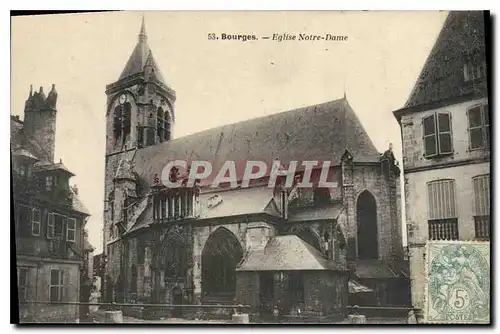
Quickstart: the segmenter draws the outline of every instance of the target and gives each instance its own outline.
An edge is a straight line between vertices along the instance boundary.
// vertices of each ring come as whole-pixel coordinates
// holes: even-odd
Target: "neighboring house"
[[[409,298],[408,268],[403,258],[399,196],[399,169],[390,148],[383,155],[378,152],[346,98],[215,128],[173,140],[175,92],[166,84],[148,45],[143,21],[137,45],[118,80],[108,86],[105,181],[104,248],[107,264],[103,284],[105,301],[186,304],[237,302],[252,305],[252,313],[269,312],[271,304],[279,304],[285,314],[306,314],[319,317],[345,316],[349,291],[366,293],[365,305],[406,304]],[[328,181],[335,185],[331,188],[317,187],[320,173],[316,168],[311,175],[313,188],[284,187],[280,182],[274,189],[266,187],[269,174],[245,188],[234,189],[225,184],[215,190],[202,182],[192,188],[168,189],[158,180],[166,163],[176,159],[211,161],[216,172],[225,161],[243,162],[260,159],[270,165],[277,157],[285,167],[291,161],[331,161]],[[179,171],[171,178],[181,178],[185,171]],[[171,314],[180,316],[180,309],[173,309]]]
[[[46,97],[41,86],[39,93],[31,90],[25,106],[24,121],[20,120],[18,116],[11,116],[11,145],[13,190],[14,202],[15,240],[17,263],[19,305],[21,321],[52,322],[64,321],[73,322],[78,319],[78,306],[50,304],[52,302],[78,302],[80,292],[80,269],[84,264],[84,236],[83,231],[89,214],[69,184],[69,180],[74,174],[67,169],[62,162],[54,162],[57,93],[53,84],[52,89]],[[47,302],[47,304],[34,304],[29,301]]]
[[[423,308],[425,243],[429,240],[490,240],[490,124],[487,85],[484,12],[450,12],[405,106],[394,113],[401,127],[402,136],[408,242],[411,273],[413,307]]]

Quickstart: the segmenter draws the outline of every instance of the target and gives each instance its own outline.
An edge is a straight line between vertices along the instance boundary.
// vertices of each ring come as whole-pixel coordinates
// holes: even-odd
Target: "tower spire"
[[[145,20],[144,15],[143,13],[142,19],[141,28],[139,36],[139,42],[146,42],[147,40],[147,38],[145,26]]]

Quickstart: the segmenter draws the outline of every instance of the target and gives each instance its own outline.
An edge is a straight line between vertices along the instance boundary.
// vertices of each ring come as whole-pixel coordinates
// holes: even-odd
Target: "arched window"
[[[377,210],[375,198],[370,192],[365,190],[359,196],[357,202],[357,237],[358,259],[378,259],[378,243],[377,220]]]
[[[130,103],[126,103],[125,105],[124,103],[123,116],[123,125],[122,123],[123,131],[123,139],[125,140],[128,135],[130,135],[131,127],[131,107]]]
[[[164,140],[166,141],[171,140],[171,124],[172,122],[170,113],[167,109],[165,112],[164,119],[165,117],[165,123]]]
[[[129,292],[132,294],[136,294],[137,292],[137,281],[138,277],[137,273],[137,269],[136,265],[132,265],[131,270],[130,288]]]
[[[231,232],[224,228],[219,228],[209,236],[202,253],[202,291],[205,297],[217,296],[218,300],[223,299],[232,302],[235,294],[236,284],[236,275],[235,271],[236,267],[243,257],[243,250],[238,240]]]
[[[163,142],[164,141],[165,131],[165,125],[164,112],[162,108],[160,106],[157,111],[157,133],[159,140],[159,142]]]
[[[117,140],[119,139],[122,133],[122,108],[121,106],[117,106],[114,111],[113,130],[114,135],[114,139]]]
[[[155,143],[155,132],[153,115],[152,111],[149,115],[148,128],[147,126],[146,133],[146,144],[147,146],[154,145]]]

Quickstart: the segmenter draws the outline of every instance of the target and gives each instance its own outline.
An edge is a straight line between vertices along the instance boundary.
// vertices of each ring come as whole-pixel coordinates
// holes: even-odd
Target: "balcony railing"
[[[16,252],[18,255],[41,256],[53,258],[65,259],[74,260],[81,260],[70,248],[64,240],[57,240],[51,239],[49,240],[41,238],[27,237],[20,237],[16,239]]]
[[[476,216],[474,217],[475,225],[475,237],[478,239],[486,239],[486,240],[490,238],[490,216]]]
[[[428,221],[429,231],[429,240],[458,240],[459,236],[458,229],[458,218],[451,218],[453,219],[431,220]]]

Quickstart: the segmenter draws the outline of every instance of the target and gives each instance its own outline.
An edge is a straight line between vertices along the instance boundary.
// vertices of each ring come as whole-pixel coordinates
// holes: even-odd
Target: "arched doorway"
[[[172,301],[175,306],[172,311],[172,316],[177,318],[181,318],[182,316],[182,308],[183,307],[179,306],[183,304],[183,294],[182,289],[177,286],[172,289]]]
[[[224,228],[219,228],[209,236],[202,253],[202,291],[204,299],[223,300],[231,303],[235,295],[236,283],[236,277],[235,270],[237,265],[243,257],[243,250],[239,242],[233,233]]]
[[[365,190],[359,196],[357,202],[357,239],[358,259],[378,259],[378,243],[377,220],[377,210],[375,198],[370,192]]]
[[[189,258],[190,254],[186,240],[183,236],[175,232],[170,232],[164,238],[160,247],[157,251],[153,258],[154,270],[155,299],[159,302],[167,302],[170,294],[169,290],[172,285],[182,283],[187,284],[188,277],[187,274],[190,264]],[[176,295],[172,292],[172,299],[168,302],[172,302]],[[181,290],[181,297],[184,292]]]

